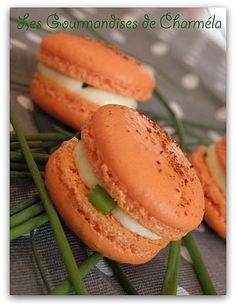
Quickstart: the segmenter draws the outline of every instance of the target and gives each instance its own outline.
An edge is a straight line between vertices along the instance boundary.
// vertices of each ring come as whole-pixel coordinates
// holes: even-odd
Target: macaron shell
[[[198,226],[202,219],[204,210],[204,198],[202,188],[199,180],[195,172],[187,159],[176,143],[159,127],[156,124],[137,112],[128,108],[114,105],[109,105],[99,108],[92,118],[82,129],[82,140],[84,141],[91,164],[109,192],[128,213],[135,218],[142,224],[153,226],[149,223],[151,218],[156,221],[156,225],[161,224],[169,227],[169,231],[178,231],[180,237]],[[126,196],[132,199],[133,203],[132,207],[127,205]],[[115,186],[120,189],[119,193],[114,193]],[[111,180],[114,184],[109,184]],[[164,235],[161,231],[160,235]]]
[[[99,106],[93,103],[78,95],[69,92],[55,82],[43,76],[36,72],[30,85],[30,90],[31,96],[37,105],[38,105],[45,111],[54,117],[76,130],[80,130],[81,126],[89,119]]]
[[[224,136],[220,141],[215,144],[215,148],[216,152],[217,155],[221,165],[225,173],[226,173],[226,136]]]
[[[38,54],[38,60],[50,67],[64,74],[79,80],[95,87],[117,93],[124,96],[131,97],[137,100],[144,101],[150,98],[155,84],[155,80],[153,75],[148,68],[130,56],[126,55],[109,45],[92,39],[88,37],[68,34],[57,33],[48,35],[43,39],[40,52]]]
[[[86,196],[88,189],[81,180],[74,161],[73,152],[74,148],[78,141],[75,137],[71,140],[63,143],[60,148],[51,155],[47,163],[45,178],[46,186],[59,212],[62,216],[66,223],[92,250],[100,252],[102,255],[120,262],[135,264],[139,264],[147,262],[155,256],[159,250],[163,248],[167,245],[168,241],[164,240],[160,240],[152,241],[135,234],[126,229],[110,214],[106,216],[96,209],[88,200]]]
[[[214,229],[221,237],[225,238],[226,234],[226,202],[225,195],[222,190],[221,190],[212,176],[205,160],[204,155],[207,151],[207,147],[201,146],[194,153],[189,156],[189,158],[196,170],[200,179],[204,190],[206,211],[204,215],[204,218],[210,227]]]

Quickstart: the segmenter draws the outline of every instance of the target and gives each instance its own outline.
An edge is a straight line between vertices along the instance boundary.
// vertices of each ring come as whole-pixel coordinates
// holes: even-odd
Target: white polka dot
[[[184,64],[186,64],[193,67],[197,64],[198,61],[196,57],[189,55],[185,57],[183,61],[186,63]]]
[[[173,134],[175,130],[174,128],[170,126],[165,126],[167,127],[163,127],[165,131],[169,134]]]
[[[125,22],[129,21],[129,20],[133,22],[133,21],[138,20],[134,17],[136,16],[130,15],[124,15],[122,18],[122,20],[126,21]]]
[[[11,123],[10,122],[9,129],[11,133],[12,131],[13,133],[14,129]]]
[[[107,276],[113,276],[113,272],[106,262],[103,259],[99,261],[96,266],[99,270]]]
[[[181,257],[183,257],[187,262],[192,263],[192,260],[190,255],[186,247],[185,246],[181,246],[181,250],[180,251]]]
[[[116,42],[121,43],[125,43],[126,39],[126,37],[120,32],[116,30],[112,30],[111,32],[110,30],[110,34],[111,36]]]
[[[47,31],[51,31],[52,32],[57,30],[58,29],[51,28],[48,26],[46,22],[42,24],[42,29],[46,30]]]
[[[154,67],[148,64],[144,64],[144,65],[146,69],[151,75],[155,75],[156,73],[156,71]]]
[[[224,107],[220,107],[222,108],[217,109],[215,113],[215,117],[218,121],[223,122],[227,121],[226,120],[226,108]]]
[[[18,96],[17,99],[18,103],[24,108],[28,110],[32,111],[34,110],[34,106],[32,100],[29,98],[25,96],[21,95],[22,96]]]
[[[225,82],[219,82],[221,81],[217,82],[214,84],[214,88],[218,91],[223,92],[225,92],[226,88]]]
[[[214,131],[211,130],[207,132],[208,137],[213,141],[216,142],[218,142],[222,137],[220,134]]]
[[[189,295],[189,292],[182,287],[180,286],[178,286],[177,289],[177,295]]]
[[[41,43],[42,39],[42,37],[41,37],[35,33],[34,33],[30,31],[28,32],[26,32],[26,37],[31,41],[38,44]]]
[[[173,101],[174,102],[170,102],[170,105],[173,110],[176,114],[178,118],[182,119],[184,117],[184,113],[182,108],[181,107],[178,103]]]
[[[25,49],[24,50],[28,49],[28,46],[24,43],[18,40],[12,38],[11,37],[10,42],[12,45],[13,46],[17,47],[21,49]]]
[[[205,228],[204,224],[201,223],[196,229],[196,231],[201,232],[205,232],[206,228]]]
[[[83,8],[84,11],[90,14],[96,14],[97,10],[96,8],[92,8],[91,6],[91,8],[87,7],[88,8]]]
[[[172,35],[173,32],[172,32],[168,30],[161,30],[156,33],[157,37],[161,39],[166,41],[170,39]]]
[[[86,15],[80,10],[76,9],[72,9],[70,10],[73,15],[77,18],[82,20],[86,19]]]
[[[157,56],[163,56],[167,54],[169,50],[169,48],[167,44],[163,42],[157,42],[152,45],[151,45],[150,49],[151,53]]]
[[[181,80],[181,85],[186,89],[191,90],[196,89],[199,85],[200,81],[198,76],[194,74],[189,73],[189,74],[184,75]]]

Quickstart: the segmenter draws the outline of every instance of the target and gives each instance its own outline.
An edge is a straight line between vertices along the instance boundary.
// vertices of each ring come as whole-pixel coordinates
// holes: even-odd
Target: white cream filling
[[[218,158],[215,149],[215,144],[213,144],[208,147],[207,152],[206,161],[210,171],[213,177],[221,189],[225,192],[226,190],[226,177]]]
[[[39,62],[38,65],[38,72],[42,75],[55,82],[62,86],[71,92],[77,94],[86,99],[98,105],[115,104],[127,106],[131,108],[136,109],[137,107],[137,103],[134,99],[126,97],[100,89],[94,87],[88,86],[82,89],[82,82],[73,78],[69,77],[58,72],[50,68]]]
[[[94,173],[94,172],[87,157],[83,141],[79,141],[75,148],[74,153],[75,162],[79,172],[82,181],[91,189],[97,184],[101,184]],[[124,210],[117,206],[110,212],[124,227],[133,232],[148,239],[153,240],[158,240],[162,238],[150,230],[147,229],[140,224],[134,219],[127,214]]]

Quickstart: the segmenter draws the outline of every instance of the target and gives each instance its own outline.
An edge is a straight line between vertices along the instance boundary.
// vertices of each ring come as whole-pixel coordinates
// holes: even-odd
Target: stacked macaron
[[[148,100],[151,96],[155,83],[154,77],[149,68],[133,58],[121,52],[107,44],[94,40],[88,37],[68,34],[50,34],[43,39],[39,53],[37,55],[39,62],[37,71],[34,75],[30,89],[32,98],[42,109],[61,121],[75,129],[79,129],[96,110],[99,106],[107,104],[118,104],[127,106],[133,108],[137,108],[137,100],[142,101]]]
[[[217,143],[211,145],[207,147],[203,146],[200,147],[190,156],[190,160],[194,166],[201,181],[204,190],[205,200],[205,204],[206,208],[204,218],[210,227],[220,236],[224,239],[226,238],[226,136]]]
[[[177,240],[198,226],[203,218],[204,210],[204,197],[201,184],[191,164],[179,147],[164,130],[146,117],[135,110],[124,106],[112,105],[107,105],[98,109],[81,130],[81,140],[74,138],[63,143],[50,157],[47,163],[45,178],[47,188],[58,210],[68,225],[92,250],[97,251],[107,257],[124,263],[137,264],[145,263],[151,259],[172,240]],[[109,210],[101,210],[98,203],[100,197],[113,203]]]

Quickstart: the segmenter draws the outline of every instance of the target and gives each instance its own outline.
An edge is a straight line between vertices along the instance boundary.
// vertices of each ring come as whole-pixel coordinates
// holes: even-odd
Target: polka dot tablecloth
[[[171,106],[180,119],[186,118],[197,121],[224,125],[226,118],[225,98],[226,94],[226,60],[225,49],[207,36],[204,31],[172,29],[173,30],[156,29],[148,30],[139,28],[135,31],[115,29],[111,30],[101,29],[97,32],[112,44],[144,61],[155,73],[157,81],[157,86],[170,102]],[[49,29],[44,22],[42,30],[18,30],[13,19],[24,15],[26,11],[30,14],[30,18],[45,21],[48,15],[56,12],[62,20],[77,18],[91,20],[108,19],[112,13],[124,20],[140,20],[146,13],[152,18],[158,19],[167,10],[155,8],[129,8],[123,9],[119,8],[47,9],[40,8],[36,9],[15,8],[11,11],[10,36],[10,47],[11,81],[29,84],[37,64],[35,55],[43,38]],[[34,260],[29,236],[26,235],[10,243],[10,294],[47,294]],[[226,294],[226,254],[225,243],[203,222],[193,234],[217,291],[221,295]],[[159,295],[167,262],[168,252],[168,247],[163,250],[150,262],[142,266],[120,265],[125,273],[141,295]],[[34,105],[29,95],[27,86],[23,87],[11,86],[10,98],[21,124],[25,132],[48,131],[53,120]],[[57,250],[53,234],[48,223],[37,229],[35,235],[37,248],[45,270],[47,279],[52,288],[66,277],[66,273]],[[91,272],[85,277],[85,283],[90,294],[124,294],[124,291],[105,262],[101,260]],[[203,294],[194,271],[191,259],[185,246],[181,246],[181,267],[177,295],[192,295]],[[20,201],[29,198],[36,193],[35,187],[30,180],[21,180],[11,179],[11,205],[13,206]],[[65,230],[78,264],[92,252],[65,226]],[[148,103],[142,105],[142,110],[164,113],[164,109],[154,98]],[[216,142],[222,135],[210,129],[199,133]],[[80,30],[63,30],[67,32],[71,31],[76,34],[84,34],[93,37],[93,32],[84,29]],[[165,130],[171,134],[175,131],[172,126],[164,125]],[[169,7],[168,11],[175,11]],[[10,131],[14,130],[10,124]]]

